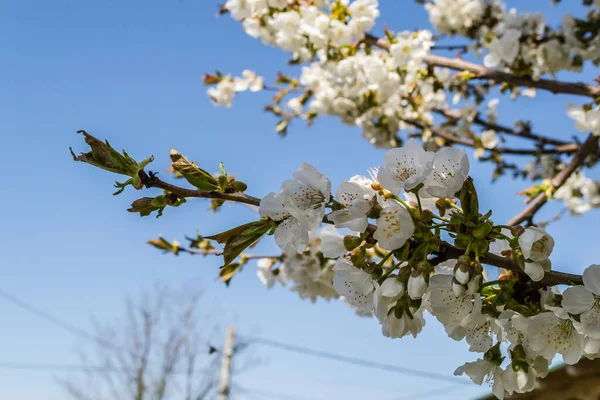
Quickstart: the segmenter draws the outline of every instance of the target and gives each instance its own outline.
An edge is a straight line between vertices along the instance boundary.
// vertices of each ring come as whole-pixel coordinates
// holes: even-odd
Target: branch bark
[[[598,151],[598,137],[592,134],[590,134],[584,143],[580,147],[567,166],[562,170],[552,179],[551,183],[554,191],[562,186],[573,173],[582,165],[589,154],[594,153]],[[540,194],[530,205],[506,223],[509,225],[517,225],[525,221],[531,221],[538,210],[549,200],[546,194]]]
[[[600,95],[600,86],[594,86],[581,83],[542,79],[534,80],[528,77],[517,76],[512,74],[489,69],[481,65],[469,62],[456,58],[450,58],[429,54],[424,57],[423,61],[430,65],[448,68],[455,70],[471,72],[476,78],[507,83],[515,86],[526,87],[531,87],[548,91],[555,94],[570,94],[580,96],[596,98]],[[370,45],[378,47],[389,51],[390,43],[384,39],[373,36],[365,33],[364,42]]]

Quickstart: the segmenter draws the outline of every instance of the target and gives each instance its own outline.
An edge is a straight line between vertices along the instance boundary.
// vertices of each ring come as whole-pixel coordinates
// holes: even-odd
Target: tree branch
[[[562,147],[567,151],[576,151],[580,145],[576,143],[571,143],[558,139],[556,139],[533,133],[525,129],[515,129],[505,126],[497,124],[493,124],[481,118],[478,113],[471,123],[473,123],[484,128],[504,133],[521,138],[530,139],[541,144],[548,144],[558,146],[566,146]],[[461,116],[447,109],[439,109],[433,111],[452,121],[458,121]]]
[[[573,173],[582,165],[589,154],[594,153],[598,151],[598,137],[592,134],[590,134],[584,143],[580,147],[567,166],[560,171],[552,180],[551,183],[554,191],[562,186]],[[549,199],[546,194],[542,193],[522,211],[510,220],[506,225],[517,225],[525,221],[531,221],[536,213]]]
[[[549,271],[544,274],[544,278],[539,282],[550,286],[559,284],[572,285],[582,285],[583,283],[581,275],[572,274],[556,271]],[[515,260],[489,253],[480,259],[481,263],[488,265],[506,269],[516,273],[522,276],[526,276],[524,272]],[[434,263],[432,264],[436,264],[449,259],[455,259],[465,254],[463,250],[458,249],[449,243],[443,241]]]
[[[501,147],[496,147],[492,149],[485,149],[500,154],[519,155],[559,154],[567,154],[575,152],[580,146],[576,144],[570,144],[549,148],[520,149]],[[410,119],[403,119],[401,120],[422,130],[429,130],[434,135],[452,143],[474,148],[477,147],[474,142],[466,138],[459,137],[444,131],[444,129],[434,127],[418,120]]]
[[[431,54],[427,54],[423,59],[424,62],[430,65],[448,68],[455,70],[471,72],[477,78],[507,83],[516,86],[527,87],[531,87],[549,91],[555,94],[562,93],[595,98],[600,96],[600,86],[593,86],[582,83],[566,82],[544,79],[534,80],[528,77],[517,76],[512,74],[489,69],[483,66],[456,58],[449,58]],[[390,42],[376,36],[365,34],[363,41],[368,44],[388,51],[390,47]]]
[[[241,192],[234,192],[230,193],[215,191],[205,191],[182,188],[163,181],[154,175],[147,175],[144,171],[140,171],[140,179],[146,188],[159,188],[170,192],[181,198],[203,198],[227,200],[251,205],[256,206],[260,206],[260,199],[247,195]]]
[[[231,193],[213,192],[185,189],[162,181],[155,176],[151,178],[143,170],[141,174],[146,178],[142,179],[146,187],[153,187],[165,189],[181,197],[214,198],[260,206],[260,199],[240,193]],[[556,187],[560,187],[585,159],[588,154],[596,150],[598,143],[598,137],[590,135],[570,163],[553,181]],[[561,284],[570,285],[582,285],[582,276],[555,271],[550,271],[545,274],[542,284],[551,285]],[[514,260],[489,253],[481,259],[481,263],[509,270],[524,276],[524,272]],[[465,252],[446,242],[442,242],[434,264],[449,259],[457,258]],[[372,234],[378,228],[373,224],[368,224],[367,231]],[[324,223],[332,223],[326,216],[322,219]],[[273,256],[260,256],[256,255],[252,258],[267,258]],[[520,222],[511,221],[508,225],[516,225]]]

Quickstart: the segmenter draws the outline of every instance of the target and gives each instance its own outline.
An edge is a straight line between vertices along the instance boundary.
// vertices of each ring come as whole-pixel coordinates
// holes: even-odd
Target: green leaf
[[[110,146],[109,141],[103,142],[99,140],[85,131],[82,130],[77,132],[83,134],[86,142],[92,150],[86,153],[81,153],[78,157],[70,147],[70,151],[75,161],[84,162],[102,169],[115,173],[132,177],[124,183],[117,183],[115,186],[120,189],[114,194],[119,194],[126,186],[131,185],[140,190],[143,186],[139,177],[139,173],[147,165],[153,161],[153,155],[139,163],[132,158],[124,151],[120,153]]]
[[[237,272],[241,270],[242,264],[238,263],[233,263],[228,265],[221,267],[219,274],[220,279],[228,286],[229,286],[230,282]]]
[[[224,267],[228,265],[234,260],[247,248],[253,244],[273,228],[274,222],[267,220],[262,220],[250,223],[249,223],[212,236],[206,236],[206,238],[217,241],[218,243],[225,244],[223,252],[224,262]]]
[[[217,179],[211,174],[200,168],[195,164],[189,161],[182,155],[174,149],[171,149],[170,155],[172,163],[172,169],[180,174],[191,184],[201,190],[210,191],[220,190],[220,189]]]
[[[145,197],[135,200],[127,211],[132,212],[138,212],[142,217],[150,215],[152,212],[157,211],[157,218],[161,216],[164,209],[167,205],[166,201],[165,196],[162,195],[155,198]]]

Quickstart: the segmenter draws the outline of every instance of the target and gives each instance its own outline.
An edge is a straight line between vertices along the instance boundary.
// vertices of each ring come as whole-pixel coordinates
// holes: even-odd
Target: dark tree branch
[[[590,134],[584,143],[580,147],[567,166],[560,171],[551,181],[552,187],[554,191],[562,186],[567,180],[578,168],[584,164],[585,160],[589,154],[598,152],[598,137],[592,134]],[[529,221],[531,222],[536,212],[549,200],[546,194],[542,193],[522,211],[510,220],[506,225],[517,225],[525,221]]]
[[[533,133],[525,129],[515,129],[505,126],[497,124],[493,124],[483,119],[478,115],[473,119],[472,123],[481,126],[481,127],[521,138],[530,139],[541,144],[546,144],[560,146],[567,152],[572,151],[576,151],[579,146],[577,143],[571,143],[558,139],[556,139]],[[460,119],[460,115],[450,110],[443,110],[439,109],[434,111],[452,121],[457,121]]]

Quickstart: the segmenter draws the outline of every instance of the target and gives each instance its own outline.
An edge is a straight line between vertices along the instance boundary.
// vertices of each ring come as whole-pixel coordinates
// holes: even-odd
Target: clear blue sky
[[[163,218],[144,218],[125,212],[132,200],[145,194],[129,190],[117,197],[111,196],[115,176],[72,161],[67,148],[86,149],[76,131],[83,128],[140,159],[155,154],[154,171],[167,169],[169,147],[176,148],[208,170],[216,171],[219,161],[250,186],[248,192],[259,197],[278,188],[303,160],[314,164],[336,184],[381,162],[383,152],[370,148],[357,131],[330,120],[322,120],[309,130],[296,123],[285,140],[273,133],[274,119],[261,111],[269,94],[239,96],[232,109],[213,109],[200,80],[203,73],[218,70],[239,74],[246,67],[272,78],[285,64],[286,56],[251,39],[228,17],[216,19],[217,0],[105,0],[57,0],[53,1],[0,0],[0,42],[2,66],[0,77],[0,164],[3,176],[0,188],[0,287],[84,329],[90,329],[90,317],[110,321],[121,315],[123,298],[163,281],[175,287],[194,281],[208,289],[210,297],[221,305],[223,323],[235,320],[240,330],[299,345],[451,375],[456,366],[476,358],[464,344],[449,340],[437,322],[431,320],[419,339],[390,340],[381,336],[377,321],[357,318],[344,304],[302,301],[286,289],[264,290],[251,265],[226,288],[215,280],[220,259],[163,256],[144,242],[160,233],[171,239],[196,232],[213,233],[253,219],[253,213],[241,206],[225,206],[217,216],[207,213],[208,202],[195,200],[178,209],[167,209]],[[237,384],[318,399],[412,398],[413,394],[449,386],[444,383],[351,366],[257,346],[256,351],[266,362],[236,378]],[[0,362],[77,363],[74,351],[80,339],[0,299]],[[574,273],[599,260],[596,256],[598,212],[579,219],[567,218],[549,228],[557,243],[553,257],[555,268]],[[540,101],[525,100],[513,105],[503,97],[500,108],[501,118],[508,123],[517,117],[533,119],[535,130],[557,136],[576,133],[565,115],[564,98],[543,94]],[[53,373],[0,369],[0,398],[4,400],[58,400],[64,398]],[[491,186],[489,168],[472,161],[472,174],[479,185],[482,208],[493,208],[495,221],[502,223],[523,206],[514,194],[526,184],[506,178]],[[396,30],[427,26],[425,12],[411,1],[383,1],[381,22]],[[465,391],[454,391],[443,398],[463,399],[487,392],[487,387],[467,386]],[[551,9],[549,0],[538,0],[526,2],[528,9],[553,10],[551,20],[570,6]],[[260,250],[276,253],[275,244],[266,242]],[[552,216],[559,208],[550,206],[541,215]]]

